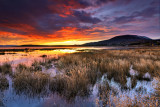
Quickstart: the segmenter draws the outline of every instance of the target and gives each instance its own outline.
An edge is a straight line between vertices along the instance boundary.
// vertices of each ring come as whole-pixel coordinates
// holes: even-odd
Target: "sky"
[[[109,39],[115,36],[121,35],[130,34],[145,36],[149,37],[153,39],[160,39],[160,0],[0,0],[0,45],[25,45],[29,44],[38,45],[76,45],[91,42]]]

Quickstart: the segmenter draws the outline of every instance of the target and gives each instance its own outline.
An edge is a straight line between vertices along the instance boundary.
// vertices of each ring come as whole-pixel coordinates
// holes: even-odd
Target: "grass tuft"
[[[26,71],[22,71],[24,72],[17,72],[14,77],[13,82],[14,83],[13,86],[17,94],[19,94],[23,93],[27,95],[28,96],[32,97],[40,95],[43,95],[43,93],[46,93],[47,89],[47,87],[46,89],[48,82],[49,84],[50,76],[44,73],[40,72],[33,72],[33,73]]]
[[[5,76],[3,75],[1,75],[0,78],[0,91],[3,91],[9,88],[9,83]]]
[[[0,73],[5,74],[13,75],[12,74],[12,69],[11,64],[8,63],[4,63],[4,64],[0,66]]]

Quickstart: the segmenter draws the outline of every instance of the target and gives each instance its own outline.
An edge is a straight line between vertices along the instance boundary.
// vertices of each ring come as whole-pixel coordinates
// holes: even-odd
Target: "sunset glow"
[[[160,20],[159,15],[160,11],[159,6],[159,0],[140,0],[142,1],[136,0],[15,0],[14,2],[11,0],[1,0],[0,3],[0,45],[24,45],[28,44],[43,45],[74,45],[83,44],[88,42],[92,42],[96,41],[105,40],[118,35],[129,34],[140,35],[149,37],[153,39],[160,39],[160,24],[159,26]]]

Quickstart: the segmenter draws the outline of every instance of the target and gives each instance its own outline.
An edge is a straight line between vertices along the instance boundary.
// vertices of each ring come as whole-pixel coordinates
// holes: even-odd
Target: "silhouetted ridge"
[[[119,45],[117,46],[122,45],[130,45],[140,43],[145,43],[153,40],[149,38],[144,36],[132,35],[120,35],[122,36],[117,36],[112,38],[108,40],[105,40],[97,42],[87,43],[83,45],[90,46],[113,46],[111,45],[115,46],[113,45]]]

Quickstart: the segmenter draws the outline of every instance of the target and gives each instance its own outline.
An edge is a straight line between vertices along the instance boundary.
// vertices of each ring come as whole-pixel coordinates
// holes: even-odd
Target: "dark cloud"
[[[79,4],[80,4],[87,7],[92,6],[92,3],[87,1],[88,0],[77,0]]]
[[[26,35],[32,33],[30,34],[34,33],[31,31],[34,31],[28,28],[28,27],[33,27],[37,26],[36,19],[37,21],[37,18],[41,17],[47,14],[52,13],[48,6],[49,4],[47,0],[14,0],[1,0],[0,3],[0,14],[1,12],[0,19],[0,30],[2,31],[6,31],[14,33],[23,34],[21,35]],[[27,27],[25,26],[29,26]]]
[[[114,19],[116,20],[112,21],[118,24],[121,24],[130,22],[135,21],[134,17],[132,16],[121,16],[123,17],[118,17]]]
[[[96,3],[98,5],[105,4],[103,3],[114,2],[118,0],[97,0]]]
[[[160,1],[158,0],[153,0],[150,5],[153,6],[158,6],[159,8],[160,4]]]
[[[1,12],[0,19],[0,30],[2,31],[6,31],[25,35],[32,34],[45,35],[53,33],[55,31],[59,30],[64,27],[78,27],[80,22],[87,23],[93,23],[93,24],[97,23],[101,20],[90,16],[92,15],[87,13],[83,11],[82,12],[76,11],[75,10],[72,16],[73,9],[85,8],[92,5],[91,2],[90,2],[83,0],[13,0],[1,0],[0,3],[0,14]],[[24,26],[25,25],[29,26],[34,28],[33,29],[29,29]],[[65,15],[65,17],[62,16]]]
[[[159,14],[159,8],[154,7],[150,7],[148,8],[147,8],[141,11],[134,12],[132,16],[135,17],[141,17],[145,18],[152,17],[156,14]]]
[[[119,24],[129,23],[138,20],[135,18],[140,18],[138,19],[139,21],[144,20],[148,18],[152,18],[154,15],[159,14],[159,11],[157,7],[148,7],[148,8],[141,10],[143,11],[138,11],[134,12],[129,16],[125,16],[117,17],[111,22]]]
[[[80,20],[82,22],[95,24],[101,21],[101,20],[95,17],[91,17],[91,14],[87,13],[84,11],[74,11],[74,16],[78,18],[78,20]]]
[[[25,35],[29,34],[29,32],[21,31],[22,30],[17,30],[12,28],[4,27],[0,27],[0,30],[8,32],[12,32],[13,33]]]
[[[36,28],[37,30],[45,33],[46,34],[51,34],[55,32],[56,31],[60,30],[61,28],[68,27],[75,27],[79,25],[79,24],[78,20],[74,17],[72,16],[62,17],[56,14],[51,15],[45,16],[41,18],[37,21],[37,25]]]
[[[33,22],[33,21],[35,17],[39,17],[45,14],[50,13],[48,6],[48,2],[45,0],[16,0],[12,1],[14,0],[1,0],[0,3],[0,14],[1,12],[0,19],[0,23],[10,23],[8,24],[17,23],[15,24],[20,23],[28,23]]]

